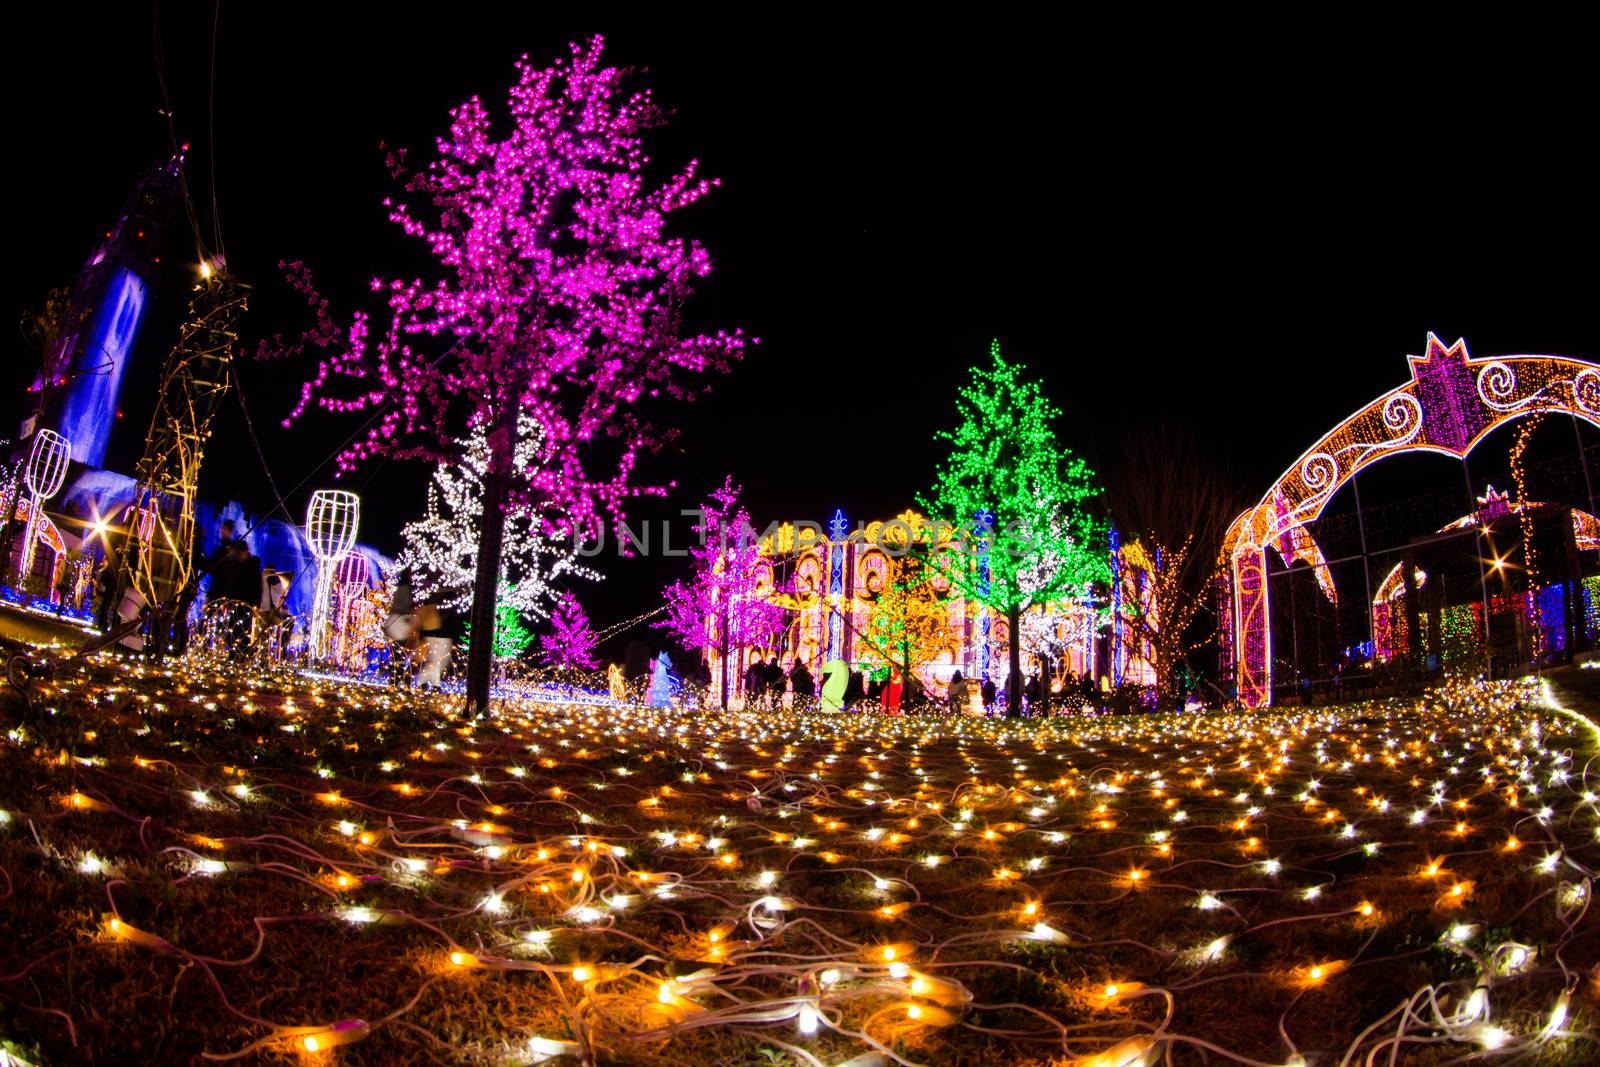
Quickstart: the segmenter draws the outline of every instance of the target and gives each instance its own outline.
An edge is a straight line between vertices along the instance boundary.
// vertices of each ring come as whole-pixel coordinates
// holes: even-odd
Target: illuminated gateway
[[[729,696],[734,701],[744,700],[744,672],[755,658],[777,657],[786,673],[802,662],[820,685],[824,665],[835,658],[864,673],[891,667],[864,638],[891,571],[891,560],[904,553],[908,538],[925,538],[933,527],[925,517],[909,510],[890,520],[851,525],[840,510],[835,512],[825,534],[812,525],[778,525],[764,536],[755,596],[772,599],[787,609],[786,626],[774,646],[740,649],[730,656]],[[1058,689],[1087,674],[1102,689],[1122,683],[1149,684],[1154,680],[1147,653],[1128,641],[1117,621],[1118,607],[1148,598],[1143,555],[1135,544],[1117,551],[1111,595],[1035,606],[1023,614],[1023,671],[1030,676],[1036,669]],[[1005,614],[951,593],[949,581],[937,575],[930,579],[944,606],[949,646],[929,663],[912,665],[919,682],[934,694],[941,694],[957,669],[969,680],[989,679],[1003,687],[1009,664],[1009,626]],[[722,670],[719,656],[708,657],[713,693],[721,690]],[[717,620],[708,617],[707,626],[714,631]]]
[[[1223,601],[1222,653],[1234,679],[1239,702],[1251,708],[1305,695],[1283,675],[1301,675],[1298,626],[1314,612],[1352,606],[1344,625],[1344,664],[1371,672],[1403,661],[1430,672],[1453,666],[1501,673],[1568,658],[1600,645],[1600,533],[1588,427],[1600,427],[1600,367],[1575,359],[1537,354],[1472,359],[1463,340],[1448,346],[1429,333],[1424,355],[1410,358],[1410,380],[1370,402],[1312,445],[1229,529],[1221,553]],[[1380,459],[1408,453],[1430,453],[1460,459],[1469,493],[1461,517],[1402,545],[1374,546],[1354,476]],[[1578,463],[1568,463],[1564,502],[1540,503],[1521,498],[1528,489],[1474,485],[1466,459],[1487,436],[1503,425],[1548,415],[1567,416],[1577,443]],[[1326,536],[1312,530],[1340,488],[1352,484],[1359,547],[1343,553],[1325,552]],[[1285,589],[1299,580],[1307,592],[1296,607],[1286,603]],[[1520,432],[1510,458],[1517,474],[1526,439]],[[1363,595],[1351,597],[1351,580],[1364,583]],[[1334,569],[1342,564],[1348,577],[1335,582]]]

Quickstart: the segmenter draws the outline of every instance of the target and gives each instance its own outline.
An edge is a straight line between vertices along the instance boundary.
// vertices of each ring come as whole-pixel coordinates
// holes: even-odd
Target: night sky
[[[952,391],[993,337],[1036,370],[1062,409],[1064,441],[1103,466],[1132,426],[1158,422],[1192,431],[1252,496],[1332,424],[1404,378],[1429,329],[1482,354],[1551,353],[1600,360],[1600,204],[1591,159],[1596,128],[1592,69],[1564,63],[1550,42],[1455,38],[1435,27],[1152,26],[1154,11],[1125,25],[975,24],[936,17],[932,6],[878,25],[815,10],[670,22],[588,5],[581,21],[532,4],[335,11],[335,5],[223,5],[217,30],[214,111],[209,93],[213,6],[161,4],[160,29],[179,138],[193,142],[188,177],[209,236],[213,188],[230,268],[257,291],[243,331],[251,339],[307,324],[275,264],[302,258],[346,312],[369,277],[415,255],[384,217],[381,142],[427,152],[450,107],[475,92],[497,108],[519,52],[548,60],[575,38],[604,32],[612,62],[649,68],[640,79],[675,116],[649,143],[664,168],[696,157],[723,188],[680,218],[717,264],[690,313],[695,326],[740,327],[762,339],[741,366],[681,417],[682,439],[648,463],[649,475],[680,487],[645,517],[691,506],[727,472],[743,485],[758,524],[770,518],[891,517],[932,481],[934,430],[953,420]],[[17,312],[71,281],[143,168],[168,150],[150,7],[125,4],[14,16],[8,44],[12,259],[6,304]],[[353,424],[320,414],[287,432],[278,427],[308,369],[245,362],[240,373],[275,478],[298,516],[325,460]],[[193,245],[176,219],[156,316],[145,323],[110,464],[131,470],[153,401],[155,372],[174,335]],[[392,463],[361,472],[365,539],[388,551],[423,503],[426,468]],[[232,398],[222,410],[203,491],[267,511],[273,499]],[[607,561],[608,581],[581,592],[599,626],[648,608],[682,561]],[[2,381],[17,410],[35,358],[15,339]]]

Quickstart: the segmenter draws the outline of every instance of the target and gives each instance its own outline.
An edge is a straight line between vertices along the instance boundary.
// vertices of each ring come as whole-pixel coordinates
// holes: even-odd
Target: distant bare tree
[[[1175,706],[1177,697],[1176,668],[1187,663],[1191,654],[1215,636],[1217,621],[1209,609],[1220,549],[1229,525],[1246,504],[1242,489],[1199,444],[1192,433],[1162,427],[1136,431],[1100,464],[1106,478],[1106,498],[1114,524],[1125,540],[1137,540],[1155,566],[1153,592],[1148,605],[1133,603],[1125,620],[1132,638],[1150,646],[1162,705]]]

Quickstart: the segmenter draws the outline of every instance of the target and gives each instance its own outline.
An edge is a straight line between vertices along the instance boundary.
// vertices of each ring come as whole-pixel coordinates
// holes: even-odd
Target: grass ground
[[[175,668],[163,673],[107,657],[7,700],[0,782],[0,1034],[28,1063],[440,1063],[855,1064],[1060,1064],[1101,1055],[1106,1063],[1342,1062],[1450,1062],[1495,1046],[1555,1063],[1594,1063],[1600,942],[1588,881],[1600,858],[1590,729],[1516,684],[1454,685],[1423,700],[1328,710],[1202,716],[988,721],[525,704],[482,726],[459,722],[447,704],[371,689]],[[1566,990],[1566,1021],[1546,1026]]]

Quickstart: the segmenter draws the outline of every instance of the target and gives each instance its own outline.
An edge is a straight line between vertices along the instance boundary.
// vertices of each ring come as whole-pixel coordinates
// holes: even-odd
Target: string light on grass
[[[148,736],[99,723],[114,752],[103,770],[41,750],[61,862],[46,865],[50,877],[74,879],[91,840],[96,860],[130,855],[152,796],[170,801],[144,833],[171,855],[139,875],[176,886],[170,929],[193,932],[191,904],[225,887],[194,875],[251,869],[250,890],[337,891],[293,936],[332,939],[352,962],[395,947],[384,924],[410,928],[403,951],[432,954],[432,979],[484,988],[552,973],[569,999],[584,1001],[574,1030],[587,1055],[613,1055],[634,1032],[691,1023],[707,1039],[790,1021],[822,1061],[836,1064],[861,1050],[858,1037],[928,1043],[919,1061],[970,1056],[980,1039],[960,1024],[965,1004],[989,1000],[996,969],[1037,976],[1076,957],[1119,988],[1041,986],[1036,1006],[1053,1018],[1103,1001],[1107,1028],[1073,1035],[1075,1064],[1101,1055],[1174,1009],[1156,1045],[1204,1039],[1233,1054],[1260,1057],[1213,1024],[1220,1010],[1259,1020],[1241,985],[1273,973],[1288,993],[1357,1006],[1378,1023],[1351,1058],[1455,1039],[1479,1053],[1478,1027],[1495,1022],[1509,1034],[1503,1053],[1587,1031],[1575,997],[1563,1022],[1548,1030],[1559,993],[1522,941],[1575,958],[1568,928],[1592,893],[1582,861],[1596,819],[1571,784],[1545,788],[1549,825],[1499,801],[1524,767],[1541,789],[1573,735],[1544,723],[1536,745],[1515,683],[1477,683],[1362,707],[1188,716],[1057,716],[1023,721],[868,715],[830,718],[787,706],[750,714],[508,703],[499,720],[469,726],[448,710],[432,711],[411,737],[352,713],[357,703],[399,701],[353,687],[300,694],[293,738],[259,727],[280,748],[250,770],[268,804],[238,805],[239,755],[191,757],[156,712],[142,717]],[[1322,993],[1343,955],[1366,976],[1411,974],[1432,990],[1403,1022],[1353,980]],[[182,960],[190,950],[246,959],[259,936],[276,952],[288,930],[271,923],[219,952],[197,933],[143,944]],[[1093,821],[1099,802],[1115,807],[1116,830],[1077,837],[1043,864],[1048,836]],[[126,818],[63,817],[59,799],[76,785]],[[1392,939],[1366,936],[1400,914],[1407,943],[1435,947],[1389,968]],[[1451,818],[1411,829],[1408,813],[1426,807],[1433,778]],[[1528,825],[1540,830],[1535,855],[1505,864],[1504,843]],[[1502,919],[1508,887],[1523,893],[1528,878],[1545,905]],[[489,1020],[448,1042],[527,1041]],[[518,780],[503,768],[536,744],[553,759]],[[403,1005],[412,990],[372,990],[383,1010],[354,1009],[379,1019]],[[1462,1016],[1475,981],[1493,990],[1495,1011]],[[1450,834],[1462,799],[1472,800],[1474,846]],[[1329,777],[1316,795],[1283,779],[1310,765]],[[657,798],[670,780],[672,815],[640,814],[639,797]],[[299,1041],[322,1030],[278,1024],[264,1040]],[[380,761],[406,766],[411,792],[378,775]],[[906,1005],[949,1013],[948,1026],[911,1020]],[[251,696],[260,717],[275,713],[275,695],[263,684]],[[216,720],[232,712],[226,685],[211,684]],[[989,893],[990,902],[951,908],[950,892]],[[197,809],[187,795],[200,781],[217,805]],[[202,708],[190,693],[160,696],[170,706]],[[1179,827],[1169,803],[1181,790],[1189,819]],[[318,795],[343,784],[343,806],[330,809]],[[792,844],[812,834],[836,860]],[[1284,1021],[1285,1037],[1305,1040],[1297,1012]],[[1541,855],[1557,856],[1547,882],[1534,875]],[[944,836],[959,811],[971,817],[960,837]],[[1351,871],[1350,862],[1381,840],[1385,849]],[[399,1049],[412,1046],[408,1030],[385,1026]],[[1468,917],[1470,890],[1491,918]],[[940,841],[952,848],[936,866],[925,862]],[[1014,1040],[990,1035],[980,1041],[1010,1052]],[[1189,862],[1155,861],[1163,844]],[[738,854],[744,871],[725,871],[722,855]],[[107,926],[102,952],[125,940]],[[666,1037],[662,1055],[680,1055],[677,1036]],[[1232,968],[1244,936],[1251,958]],[[1326,810],[1365,812],[1361,824]],[[145,906],[114,886],[123,907]]]
[[[1344,960],[1334,960],[1305,965],[1299,972],[1303,984],[1310,985],[1318,985],[1343,971],[1346,965]]]
[[[921,1026],[938,1027],[947,1027],[952,1025],[957,1021],[957,1017],[950,1012],[935,1006],[916,1003],[904,1004],[905,1015],[908,1020]]]
[[[1490,1025],[1486,1024],[1479,1028],[1476,1033],[1479,1044],[1486,1050],[1492,1051],[1497,1050],[1505,1046],[1511,1035],[1503,1028],[1497,1025]]]
[[[1559,995],[1544,1026],[1537,1037],[1541,1041],[1547,1041],[1556,1035],[1567,1023],[1570,1000],[1570,992],[1564,989]]]
[[[108,934],[113,938],[131,943],[161,954],[171,954],[175,952],[172,945],[157,935],[135,928],[117,917],[109,917],[105,923]]]
[[[1142,1037],[1130,1037],[1119,1042],[1111,1048],[1099,1053],[1074,1060],[1073,1067],[1152,1067],[1160,1060],[1163,1043]]]
[[[561,1057],[578,1057],[581,1053],[581,1047],[577,1043],[536,1036],[528,1040],[527,1049],[532,1058],[531,1063],[538,1064]]]
[[[309,1053],[320,1053],[334,1047],[355,1043],[366,1038],[370,1032],[369,1024],[365,1020],[351,1019],[334,1023],[323,1029],[301,1036],[298,1041],[302,1049]]]

